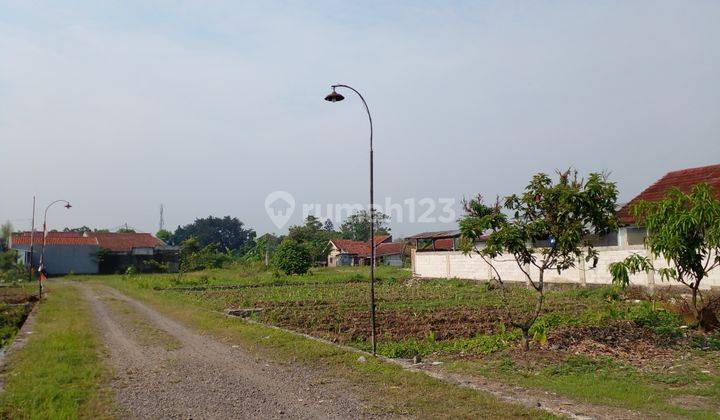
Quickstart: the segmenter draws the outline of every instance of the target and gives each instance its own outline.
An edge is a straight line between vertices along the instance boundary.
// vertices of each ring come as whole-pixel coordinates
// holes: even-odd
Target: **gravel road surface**
[[[360,400],[346,384],[329,381],[301,366],[277,363],[252,356],[237,346],[222,343],[194,331],[166,317],[148,306],[109,287],[78,284],[84,297],[89,301],[115,371],[112,386],[116,393],[116,399],[125,416],[132,418],[230,419],[235,418],[347,418],[370,417]]]

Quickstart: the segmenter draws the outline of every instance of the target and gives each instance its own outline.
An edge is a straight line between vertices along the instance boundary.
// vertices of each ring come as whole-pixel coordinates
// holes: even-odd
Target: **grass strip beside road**
[[[237,343],[252,354],[267,356],[273,359],[290,363],[297,363],[320,370],[327,376],[337,378],[349,384],[349,388],[363,399],[369,412],[380,414],[452,418],[517,418],[521,417],[548,418],[553,417],[545,412],[499,401],[491,395],[455,386],[419,373],[406,371],[401,368],[369,357],[365,363],[357,362],[358,354],[340,348],[260,325],[249,324],[237,319],[231,319],[216,311],[207,309],[189,295],[174,291],[161,292],[138,287],[117,277],[90,278],[109,285],[133,297],[146,302],[161,312],[202,332],[207,333],[224,342]]]
[[[21,350],[10,355],[5,375],[5,390],[0,396],[0,418],[108,418],[114,416],[112,399],[105,385],[110,378],[110,373],[104,364],[100,341],[93,323],[88,304],[71,284],[51,283],[46,297],[39,305],[34,331],[27,343]]]

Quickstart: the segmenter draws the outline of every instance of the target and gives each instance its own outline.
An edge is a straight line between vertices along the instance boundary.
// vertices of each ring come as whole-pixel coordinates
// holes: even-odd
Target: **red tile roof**
[[[114,252],[128,252],[135,248],[142,248],[146,247],[150,248],[162,245],[161,241],[148,233],[111,233],[89,232],[85,235],[77,232],[48,232],[47,245],[97,245],[101,248],[107,249]],[[30,242],[30,232],[22,232],[13,236],[11,243],[21,245],[28,245]],[[35,232],[34,241],[35,245],[42,244],[43,238],[43,232]]]
[[[341,239],[336,239],[329,241],[332,243],[342,252],[359,255],[370,255],[370,247],[368,243],[357,241]]]
[[[716,193],[720,198],[720,164],[708,166],[681,170],[670,172],[654,183],[622,207],[618,213],[618,217],[621,224],[633,224],[634,220],[630,211],[633,205],[642,200],[649,201],[657,201],[661,199],[670,188],[675,187],[686,193],[695,185],[701,183],[707,183],[713,187]]]
[[[382,243],[376,246],[376,256],[381,256],[398,254],[402,254],[405,244],[402,242],[395,242],[393,243]]]
[[[162,245],[162,242],[149,233],[89,233],[90,236],[95,236],[101,248],[109,250],[113,252],[128,252],[135,248],[153,248]]]
[[[49,232],[45,243],[48,245],[98,245],[97,239],[92,237],[84,237],[76,233],[72,234],[67,234],[70,232]],[[29,232],[23,232],[12,236],[12,245],[29,245],[30,243],[31,236]],[[43,242],[43,232],[35,232],[33,239],[33,243],[35,247],[41,246]]]
[[[389,241],[391,241],[391,235],[380,235],[374,237],[374,243],[377,245]]]
[[[365,242],[341,239],[335,239],[330,241],[332,243],[343,252],[364,257],[369,257],[371,253],[370,244]],[[384,236],[376,237],[375,238],[376,247],[375,248],[377,256],[402,253],[403,249],[404,243],[400,242],[399,243],[383,242],[391,238],[388,234]]]

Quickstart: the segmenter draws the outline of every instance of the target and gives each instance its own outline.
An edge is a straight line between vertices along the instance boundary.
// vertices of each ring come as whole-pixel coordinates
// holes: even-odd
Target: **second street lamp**
[[[374,194],[373,171],[373,127],[372,118],[367,104],[363,96],[357,90],[350,86],[342,84],[336,84],[331,86],[333,91],[325,97],[325,100],[331,102],[338,102],[344,100],[344,96],[336,91],[337,88],[346,88],[356,93],[361,100],[366,110],[368,116],[370,127],[370,153],[369,157],[370,167],[369,175],[370,185],[370,243],[371,253],[370,276],[371,325],[372,323],[371,336],[372,354],[376,356],[376,319],[375,315],[376,311],[374,286],[375,282],[375,275],[374,271],[375,265],[375,248],[374,235],[375,231],[374,220]]]

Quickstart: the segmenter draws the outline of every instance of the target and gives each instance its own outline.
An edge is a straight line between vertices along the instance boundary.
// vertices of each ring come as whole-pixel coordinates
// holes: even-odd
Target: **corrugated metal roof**
[[[460,230],[451,230],[447,231],[425,232],[407,237],[405,239],[437,239],[454,238],[460,236]]]

